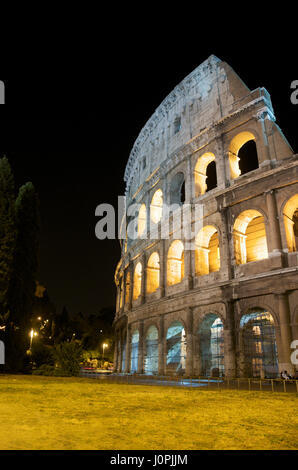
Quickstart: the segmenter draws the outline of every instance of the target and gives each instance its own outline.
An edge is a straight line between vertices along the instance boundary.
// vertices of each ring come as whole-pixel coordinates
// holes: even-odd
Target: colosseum
[[[293,341],[298,338],[298,175],[297,157],[276,122],[270,96],[266,89],[260,88],[250,91],[229,65],[214,56],[210,56],[181,82],[163,101],[142,129],[131,151],[125,171],[127,209],[138,207],[134,236],[127,230],[127,236],[121,245],[122,255],[116,270],[117,304],[114,325],[116,338],[114,368],[116,372],[154,375],[175,375],[211,377],[249,377],[274,378],[283,370],[293,373],[297,367],[291,362]],[[127,229],[132,218],[128,216],[124,220]]]

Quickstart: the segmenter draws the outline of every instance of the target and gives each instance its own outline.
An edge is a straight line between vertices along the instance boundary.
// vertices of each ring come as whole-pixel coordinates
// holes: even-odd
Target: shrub
[[[83,358],[83,350],[81,344],[77,341],[73,341],[69,342],[64,342],[55,346],[53,353],[54,357],[56,363],[58,368],[63,372],[63,375],[70,376],[75,376],[79,374],[80,368],[80,364]]]

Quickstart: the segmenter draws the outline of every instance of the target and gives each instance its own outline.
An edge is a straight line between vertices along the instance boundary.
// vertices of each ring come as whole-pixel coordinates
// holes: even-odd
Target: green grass
[[[27,376],[0,376],[0,449],[31,449],[78,449],[143,450],[240,449],[297,449],[297,394],[239,391],[213,391],[152,386],[102,384],[94,379]]]

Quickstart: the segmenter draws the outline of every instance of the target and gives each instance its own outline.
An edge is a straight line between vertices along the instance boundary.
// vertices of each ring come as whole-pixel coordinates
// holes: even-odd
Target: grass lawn
[[[239,391],[213,391],[153,386],[102,384],[94,379],[41,377],[33,376],[0,376],[0,449],[35,449],[125,450],[176,450],[273,449],[298,449],[297,428],[297,394]]]

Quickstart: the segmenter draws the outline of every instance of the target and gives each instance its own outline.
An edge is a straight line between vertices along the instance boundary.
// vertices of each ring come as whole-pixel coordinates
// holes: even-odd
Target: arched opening
[[[258,162],[258,158],[256,144],[254,140],[250,140],[242,146],[239,150],[238,152],[239,164],[239,168],[241,172],[241,175],[245,174],[258,168],[259,166]]]
[[[186,359],[186,336],[185,331],[183,325],[178,321],[174,321],[170,326],[167,331],[166,342],[166,352],[167,356],[166,363],[166,374],[181,374],[185,373]]]
[[[208,274],[214,272],[219,271],[220,267],[220,258],[219,239],[217,229],[213,226],[208,225],[202,228],[197,235],[196,240],[195,263],[196,261],[196,274],[199,276]]]
[[[230,169],[231,177],[234,179],[259,167],[258,160],[257,150],[254,135],[250,132],[241,132],[233,138],[230,144],[229,149],[229,157]]]
[[[131,338],[131,361],[130,370],[133,374],[134,373],[138,371],[138,359],[139,339],[139,332],[138,330],[134,330],[134,331]]]
[[[198,331],[200,364],[201,375],[205,377],[211,377],[209,376],[218,377],[224,375],[224,341],[223,324],[220,318],[215,314],[209,314],[206,315],[201,323]]]
[[[288,250],[289,252],[293,252],[297,251],[298,247],[298,194],[296,194],[288,200],[284,207],[283,213],[284,217],[284,221]]]
[[[197,197],[212,189],[214,189],[217,185],[217,178],[216,169],[215,156],[212,152],[207,152],[198,158],[195,168],[194,172],[195,180],[195,196]]]
[[[145,344],[144,366],[144,370],[145,374],[149,375],[153,375],[158,373],[158,332],[157,328],[153,325],[151,325],[148,330],[146,335]]]
[[[236,220],[233,231],[234,245],[234,250],[236,262],[237,265],[268,258],[268,253],[265,224],[263,215],[256,210],[252,209],[241,213]]]
[[[159,288],[160,282],[160,262],[159,255],[157,252],[153,252],[149,258],[147,268],[147,293],[149,294],[154,292]]]
[[[178,172],[173,178],[171,182],[170,189],[170,201],[171,205],[175,204],[182,205],[185,201],[185,180],[184,175],[182,172]]]
[[[181,282],[184,277],[184,247],[183,243],[179,240],[174,240],[171,245],[168,252],[167,265],[167,284],[170,286]]]
[[[243,345],[243,358],[244,362],[243,367],[244,375],[250,377],[275,378],[278,374],[278,360],[274,320],[270,313],[261,309],[257,309],[247,314],[242,316],[240,323]]]
[[[145,233],[147,226],[147,212],[146,205],[144,204],[142,204],[139,211],[138,220],[138,237],[140,237]]]
[[[154,195],[151,202],[150,209],[150,215],[151,219],[154,223],[158,223],[161,219],[162,218],[163,206],[163,193],[161,189],[158,189],[154,194]]]
[[[137,300],[141,293],[142,275],[142,265],[139,261],[136,266],[135,268],[134,275],[133,295],[133,300]]]
[[[130,295],[131,281],[131,277],[130,272],[129,270],[126,274],[126,283],[125,300],[125,304],[128,304],[129,302]]]
[[[217,178],[216,167],[216,163],[217,162],[213,161],[207,166],[206,173],[206,181],[207,187],[206,192],[207,192],[217,187]]]

